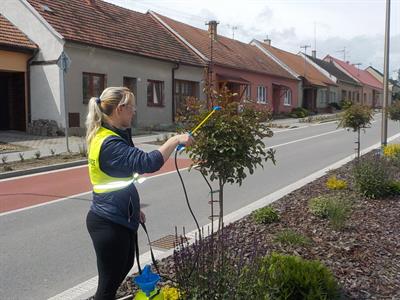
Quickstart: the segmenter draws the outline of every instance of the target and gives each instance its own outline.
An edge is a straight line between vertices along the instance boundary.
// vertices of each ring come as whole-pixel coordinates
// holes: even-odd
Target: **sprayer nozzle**
[[[213,109],[214,110],[218,111],[222,109],[222,107],[220,106],[214,106]]]

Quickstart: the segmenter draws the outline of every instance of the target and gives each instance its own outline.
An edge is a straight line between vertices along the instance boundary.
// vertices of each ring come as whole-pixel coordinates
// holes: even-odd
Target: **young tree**
[[[389,116],[391,120],[396,121],[400,121],[400,100],[398,100],[394,102],[388,109]]]
[[[369,125],[370,125],[373,118],[373,114],[371,108],[367,106],[357,104],[353,104],[345,110],[337,128],[341,127],[349,129],[348,130],[352,129],[354,133],[357,132],[357,158],[360,159],[360,133],[361,129],[365,129]]]
[[[274,134],[263,122],[270,113],[269,111],[258,109],[255,104],[240,105],[239,101],[235,99],[236,95],[231,93],[225,88],[219,93],[213,91],[213,103],[221,107],[195,135],[195,144],[187,150],[191,159],[198,165],[197,169],[213,181],[218,181],[219,189],[218,196],[218,200],[220,208],[219,217],[218,228],[222,229],[223,223],[224,187],[226,183],[236,183],[240,185],[247,176],[246,171],[252,175],[257,167],[263,167],[263,163],[270,159],[275,165],[275,151],[271,149],[266,149],[263,138],[270,137]],[[190,130],[197,124],[202,121],[209,112],[199,105],[198,102],[193,103],[193,99],[189,99],[193,107],[188,107],[187,114],[183,117],[186,130]]]

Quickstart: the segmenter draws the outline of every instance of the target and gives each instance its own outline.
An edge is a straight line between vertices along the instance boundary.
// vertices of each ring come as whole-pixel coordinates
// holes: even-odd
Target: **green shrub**
[[[335,102],[330,102],[328,105],[331,107],[337,109],[335,110],[340,110],[343,108],[340,106],[341,105]]]
[[[343,228],[351,212],[351,204],[352,200],[347,198],[349,197],[345,194],[331,194],[319,196],[314,198],[310,199],[309,204],[309,208],[312,214],[322,218],[327,218],[332,226],[335,230],[339,230]]]
[[[309,116],[310,113],[309,112],[307,109],[299,107],[295,108],[293,108],[290,114],[291,117],[299,118],[303,118]]]
[[[8,159],[7,155],[3,155],[1,158],[3,164],[6,164]]]
[[[400,121],[400,100],[396,100],[388,109],[388,113],[391,120],[396,121]]]
[[[23,162],[25,160],[24,155],[24,154],[22,151],[20,154],[19,152],[19,157],[21,162]]]
[[[269,224],[279,220],[280,217],[279,216],[278,212],[273,208],[269,206],[266,206],[255,211],[253,215],[254,220],[259,224]]]
[[[41,153],[39,150],[35,152],[34,155],[36,159],[40,159],[41,155]]]
[[[310,244],[311,240],[308,238],[290,229],[285,229],[277,234],[275,238],[275,241],[285,245],[289,245],[306,246]]]
[[[328,217],[328,204],[330,200],[330,198],[326,196],[320,196],[310,199],[309,204],[309,208],[312,214],[319,217],[324,218]]]
[[[331,271],[319,261],[306,260],[299,257],[273,253],[261,259],[256,268],[257,273],[251,268],[247,268],[240,277],[241,285],[241,289],[239,290],[237,299],[272,299],[276,300],[319,299],[340,299],[339,287]]]
[[[392,181],[390,184],[390,186],[391,194],[396,195],[400,195],[400,181]]]
[[[378,157],[375,157],[371,159],[365,159],[354,165],[353,169],[353,173],[355,184],[359,192],[367,197],[374,199],[377,198],[385,197],[391,194],[392,190],[391,188],[392,178],[391,167],[387,161]]]
[[[328,218],[331,226],[336,230],[340,230],[344,228],[346,221],[348,218],[351,212],[351,204],[350,202],[340,198],[335,198],[334,200],[328,203]]]

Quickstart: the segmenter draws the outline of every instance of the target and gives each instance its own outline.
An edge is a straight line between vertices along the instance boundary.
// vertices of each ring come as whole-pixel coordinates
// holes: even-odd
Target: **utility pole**
[[[382,119],[381,146],[382,151],[383,147],[387,145],[387,137],[388,115],[387,111],[388,103],[388,79],[389,65],[390,33],[390,0],[386,0],[386,17],[385,32],[384,55],[384,76],[383,80],[384,90],[382,110]]]
[[[361,67],[362,63],[353,63],[352,65],[356,67],[358,72],[358,77],[360,75],[359,71],[360,69],[360,65]]]
[[[232,26],[232,39],[235,39],[234,35],[235,37],[235,30],[239,29],[238,28],[237,26]]]
[[[343,61],[347,62],[346,61],[346,47],[343,47],[343,50],[339,50],[335,52],[342,52],[343,54]]]
[[[299,47],[302,49],[304,48],[304,55],[305,53],[304,60],[304,78],[306,75],[306,62],[307,48],[309,48],[312,46],[310,45],[304,45]]]

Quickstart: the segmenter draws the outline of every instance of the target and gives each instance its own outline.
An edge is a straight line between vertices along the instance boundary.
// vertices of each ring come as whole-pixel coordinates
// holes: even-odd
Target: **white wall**
[[[65,127],[63,111],[63,106],[61,100],[60,70],[57,65],[38,65],[31,67],[31,96],[32,120],[41,119],[45,119],[56,120],[60,126]]]

